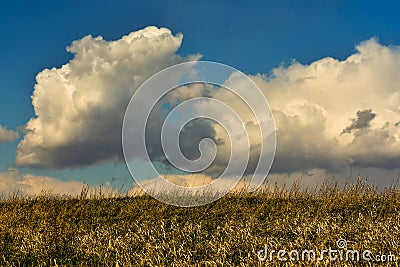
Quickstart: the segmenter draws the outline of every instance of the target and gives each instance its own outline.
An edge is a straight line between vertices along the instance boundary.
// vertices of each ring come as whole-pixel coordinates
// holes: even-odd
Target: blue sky
[[[258,1],[251,2],[239,1],[128,1],[45,1],[40,3],[29,1],[7,1],[0,4],[0,31],[2,35],[0,46],[0,124],[14,130],[26,124],[34,115],[31,99],[36,75],[45,68],[60,67],[74,57],[71,53],[66,52],[66,47],[73,41],[90,34],[94,37],[100,35],[106,40],[116,40],[134,31],[153,25],[170,29],[174,34],[182,33],[184,37],[178,54],[182,56],[199,53],[206,60],[221,62],[232,66],[248,74],[270,73],[272,69],[281,65],[290,65],[293,58],[304,65],[328,56],[343,60],[356,51],[355,45],[372,37],[377,37],[382,45],[400,45],[400,17],[398,13],[400,6],[396,1]],[[30,173],[65,179],[85,180],[94,184],[108,180],[114,176],[123,179],[128,175],[123,163],[107,163],[99,166],[71,169],[67,168],[62,170],[19,168],[22,173]],[[20,139],[0,145],[0,172],[14,165],[15,149],[23,134]]]
[[[2,3],[0,29],[3,36],[0,44],[2,61],[0,87],[2,91],[0,114],[0,120],[11,128],[24,124],[33,113],[29,98],[32,92],[36,74],[44,68],[59,67],[73,57],[65,51],[65,47],[75,40],[89,34],[94,36],[101,35],[107,40],[117,39],[130,32],[151,25],[167,27],[175,33],[182,32],[185,38],[179,54],[201,53],[206,60],[213,60],[229,64],[248,73],[265,73],[282,63],[287,63],[294,58],[300,62],[307,63],[326,56],[342,59],[354,52],[354,44],[375,36],[384,44],[398,44],[400,40],[400,20],[397,11],[400,6],[395,0],[383,3],[364,1],[309,1],[302,3],[295,1],[260,1],[249,4],[242,1],[205,1],[201,3],[186,1],[120,1],[116,4],[110,1],[82,2],[65,1],[33,3],[29,2],[9,2]]]

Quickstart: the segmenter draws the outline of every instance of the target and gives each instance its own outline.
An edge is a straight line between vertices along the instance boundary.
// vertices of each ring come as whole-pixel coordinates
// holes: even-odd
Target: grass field
[[[183,208],[166,205],[148,196],[124,197],[106,197],[99,195],[91,196],[83,192],[81,197],[42,196],[32,197],[7,196],[0,203],[0,266],[7,266],[279,266],[395,266],[400,266],[400,191],[397,186],[380,192],[374,187],[360,182],[340,190],[336,185],[322,186],[318,191],[304,192],[297,187],[266,189],[252,194],[240,192],[233,193],[213,203],[201,207]],[[398,258],[393,262],[380,263],[361,260],[330,260],[327,256],[322,260],[295,260],[279,261],[276,253],[261,262],[257,255],[261,249],[291,251],[314,250],[318,253],[324,249],[337,249],[338,239],[346,239],[347,249],[363,251],[368,249],[375,255],[394,255]]]

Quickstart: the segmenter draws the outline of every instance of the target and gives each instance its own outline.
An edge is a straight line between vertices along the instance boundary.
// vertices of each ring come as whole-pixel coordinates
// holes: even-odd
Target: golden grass
[[[381,191],[362,182],[341,189],[335,185],[325,185],[315,191],[303,192],[298,187],[266,189],[251,194],[242,192],[232,193],[213,203],[201,207],[183,208],[166,205],[148,196],[118,197],[89,196],[84,190],[80,197],[43,196],[29,197],[11,196],[0,201],[0,266],[285,266],[359,266],[368,266],[368,262],[329,262],[295,261],[282,262],[275,260],[258,261],[257,252],[266,245],[269,249],[283,250],[320,249],[336,248],[336,241],[340,238],[346,239],[350,249],[367,250],[382,254],[395,253],[398,262],[386,263],[380,266],[399,266],[400,236],[400,191],[397,186]]]

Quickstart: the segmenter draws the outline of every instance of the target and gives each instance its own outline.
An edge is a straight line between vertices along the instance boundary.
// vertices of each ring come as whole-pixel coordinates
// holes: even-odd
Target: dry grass
[[[381,264],[385,266],[399,266],[400,220],[400,190],[396,187],[380,191],[373,187],[361,182],[340,190],[336,185],[323,186],[318,191],[304,192],[295,187],[271,190],[265,189],[253,194],[237,192],[205,206],[190,208],[181,208],[167,205],[146,196],[108,198],[100,196],[89,196],[84,190],[80,198],[45,196],[32,198],[15,196],[0,200],[0,266],[7,266],[270,266],[285,265],[276,259],[263,261],[258,261],[257,252],[266,245],[271,249],[291,250],[336,248],[336,241],[340,238],[347,239],[349,248],[361,250],[369,249],[374,253],[384,254],[395,253],[398,262]],[[336,262],[288,261],[285,266],[368,266],[367,262]]]

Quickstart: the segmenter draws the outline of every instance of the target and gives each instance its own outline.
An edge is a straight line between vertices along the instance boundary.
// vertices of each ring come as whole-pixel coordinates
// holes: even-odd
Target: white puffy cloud
[[[38,195],[42,193],[49,194],[59,194],[76,195],[80,193],[84,187],[84,183],[77,181],[73,180],[65,181],[59,180],[51,177],[45,176],[37,176],[29,174],[22,174],[16,169],[11,168],[6,172],[0,173],[0,193],[6,197],[10,194],[18,193],[24,195]]]
[[[351,168],[380,168],[389,170],[399,168],[400,158],[400,75],[400,47],[380,45],[376,39],[370,39],[356,46],[357,52],[342,61],[329,57],[318,60],[306,66],[295,61],[287,67],[282,66],[273,70],[270,75],[256,75],[251,77],[264,93],[273,111],[277,133],[277,148],[275,160],[272,169],[272,173],[288,173],[298,176],[302,173],[309,177],[310,170],[318,175],[333,173],[340,173]],[[257,162],[257,145],[261,140],[253,117],[238,97],[223,90],[203,90],[202,94],[218,98],[238,112],[246,126],[252,145],[250,166]],[[221,142],[218,146],[219,152],[229,155],[230,142]],[[181,99],[193,97],[194,92],[188,90],[177,93]],[[226,162],[217,159],[212,169],[222,170]],[[213,125],[216,139],[224,135],[223,129]],[[235,80],[235,85],[240,87],[240,81]],[[198,111],[202,107],[198,105],[193,109]]]
[[[5,127],[1,125],[0,126],[0,144],[4,143],[17,139],[19,135],[18,134],[17,132],[10,130],[9,130]]]
[[[273,110],[277,128],[277,151],[273,171],[278,172],[286,172],[305,171],[318,168],[330,171],[339,171],[345,167],[351,166],[372,167],[392,169],[399,167],[400,155],[400,47],[394,46],[385,46],[378,43],[376,39],[371,39],[356,45],[357,52],[342,61],[329,57],[321,59],[306,65],[294,62],[289,67],[280,67],[273,70],[271,75],[258,75],[253,77],[254,81],[262,88]]]
[[[198,59],[199,55],[183,58],[176,54],[182,42],[182,34],[173,35],[167,28],[148,27],[144,29],[134,32],[115,41],[106,41],[100,36],[94,38],[90,35],[74,42],[66,49],[75,55],[71,61],[60,68],[45,69],[36,76],[36,83],[32,98],[35,115],[26,125],[26,133],[23,140],[19,143],[15,162],[17,166],[24,166],[44,168],[59,168],[88,165],[105,161],[121,159],[121,132],[123,115],[130,99],[137,88],[150,76],[156,72],[168,66],[185,61]]]
[[[312,170],[319,175],[335,172],[342,172],[350,166],[391,169],[399,167],[400,157],[400,47],[380,45],[374,38],[356,45],[357,52],[342,60],[327,57],[305,65],[295,61],[288,66],[274,69],[270,75],[256,75],[251,77],[263,91],[272,109],[277,129],[277,146],[276,157],[272,169],[273,173],[308,173]],[[141,83],[152,74],[169,65],[198,58],[198,56],[182,58],[175,53],[181,45],[182,35],[173,36],[168,29],[149,27],[114,41],[106,41],[99,37],[93,38],[89,36],[75,42],[67,49],[76,55],[69,63],[57,69],[45,70],[38,74],[32,101],[36,117],[31,119],[26,126],[27,131],[17,150],[16,164],[22,166],[58,168],[92,164],[121,158],[121,127],[123,114],[130,98]],[[173,105],[185,99],[201,96],[212,96],[220,99],[240,113],[252,142],[251,164],[257,161],[259,134],[254,119],[240,101],[236,101],[233,95],[226,94],[221,90],[213,91],[201,85],[190,85],[173,92],[166,98]],[[210,137],[216,140],[226,136],[222,127],[208,123],[194,123],[185,131],[190,133],[189,140],[182,140],[184,154],[194,158],[198,155],[198,139]],[[155,121],[150,124],[152,140],[158,147],[149,152],[153,158],[162,161],[161,150],[157,135],[165,114],[154,114]],[[219,173],[226,161],[230,142],[218,142],[218,152],[227,155],[216,158],[211,170]],[[195,106],[192,110],[199,111],[202,106]]]

